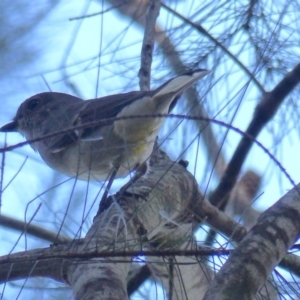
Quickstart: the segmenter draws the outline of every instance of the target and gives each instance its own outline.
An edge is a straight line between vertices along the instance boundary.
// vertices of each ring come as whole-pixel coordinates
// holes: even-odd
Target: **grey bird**
[[[55,92],[46,92],[35,95],[24,101],[20,106],[13,121],[0,128],[0,132],[20,132],[29,142],[35,138],[42,138],[38,141],[30,143],[31,147],[40,154],[43,160],[52,168],[71,177],[76,176],[80,179],[106,181],[114,170],[116,178],[125,176],[142,164],[151,154],[157,134],[165,119],[154,116],[158,114],[166,114],[173,108],[183,91],[189,87],[196,81],[207,75],[210,71],[203,69],[199,69],[171,79],[153,91],[137,91],[121,94],[112,95],[85,101],[77,97],[67,94]],[[42,137],[56,132],[57,135],[43,139]],[[58,133],[69,128],[75,128],[66,133]],[[115,117],[124,119],[114,120]],[[141,117],[148,114],[148,117]],[[149,115],[154,115],[150,119]]]

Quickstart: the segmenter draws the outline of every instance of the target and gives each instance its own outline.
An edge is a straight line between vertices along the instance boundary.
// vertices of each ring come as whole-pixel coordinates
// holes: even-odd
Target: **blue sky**
[[[21,70],[10,72],[8,78],[2,79],[0,125],[10,121],[20,103],[30,96],[49,89],[74,94],[74,90],[66,84],[65,77],[68,83],[74,85],[79,95],[86,99],[132,90],[138,90],[137,76],[142,35],[141,30],[113,11],[98,17],[92,17],[79,21],[69,21],[70,18],[101,11],[102,7],[97,2],[63,1],[29,34],[33,48],[39,49],[40,53],[34,62]],[[78,219],[86,219],[81,211],[87,212],[95,200],[95,206],[84,223],[82,233],[89,227],[97,208],[99,185],[70,180],[58,188],[53,189],[32,201],[36,197],[58,183],[68,178],[53,171],[43,163],[38,154],[28,146],[6,153],[5,160],[4,187],[16,173],[28,155],[26,163],[14,180],[3,193],[1,212],[24,220],[25,211],[27,220],[36,213],[35,223],[57,231],[63,219],[72,189],[76,188],[62,232],[72,237],[81,229]],[[204,105],[212,117],[219,111],[218,120],[229,121],[231,111],[242,101],[233,125],[245,130],[251,118],[260,95],[251,84],[244,93],[242,89],[247,82],[242,73],[229,63],[215,64],[212,58],[202,68],[215,69],[215,77],[212,81],[217,83],[212,87],[211,96],[204,99]],[[272,122],[260,135],[258,139],[279,159],[282,165],[297,183],[300,177],[299,142],[299,125],[295,123],[293,113],[297,114],[298,107],[296,102],[294,107],[284,104]],[[244,170],[251,168],[263,174],[262,194],[254,206],[260,209],[265,209],[292,187],[290,183],[264,151],[255,145],[245,163]],[[211,170],[201,144],[199,151],[195,142],[186,155],[190,163],[189,168],[196,176],[201,187],[205,187]],[[185,139],[192,140],[197,133],[193,131],[195,126],[186,121],[177,130],[164,146],[172,158],[176,159]],[[153,87],[170,78],[171,74],[167,72],[167,63],[159,55],[153,62]],[[0,235],[3,245],[0,250],[5,255],[13,246],[19,234],[14,232],[8,235],[6,228],[1,228]],[[229,159],[240,138],[236,132],[229,132],[224,147],[225,157]],[[159,22],[165,26],[177,23],[166,12],[161,11]],[[24,140],[19,134],[9,134],[7,138],[7,144],[11,145]],[[49,244],[28,237],[28,247],[45,246]],[[223,98],[228,89],[235,89],[236,95],[231,99]],[[27,245],[23,237],[14,251],[24,250]],[[166,135],[174,121],[168,121],[160,136]],[[213,125],[220,140],[226,130]],[[283,133],[277,145],[272,136],[275,131],[280,138],[281,128]],[[181,14],[188,13],[188,7],[181,3]],[[6,295],[17,293],[18,289],[6,289]],[[5,135],[0,134],[0,145],[4,145]],[[99,73],[99,87],[96,89],[98,78],[98,65],[102,66]],[[291,118],[282,116],[284,112],[290,111]],[[245,64],[249,61],[247,52],[243,58]],[[196,151],[198,151],[198,161],[204,162],[195,164]],[[214,177],[210,189],[218,182]],[[115,189],[119,187],[124,181],[116,183]],[[180,109],[185,109],[182,104],[176,112],[181,113]],[[181,50],[186,45],[178,43]],[[230,76],[229,83],[223,83]],[[195,37],[191,34],[189,42]],[[276,80],[280,80],[282,76],[277,76]],[[87,197],[87,203],[81,200]],[[41,203],[41,208],[36,211]]]

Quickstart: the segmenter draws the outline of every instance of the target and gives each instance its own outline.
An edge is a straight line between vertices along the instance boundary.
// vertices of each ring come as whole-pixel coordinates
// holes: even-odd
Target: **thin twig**
[[[155,26],[157,18],[158,17],[161,4],[160,0],[151,0],[150,5],[149,3],[148,9],[145,27],[143,42],[141,53],[141,66],[139,72],[139,83],[141,91],[150,91],[151,68],[153,51],[154,46],[155,34]]]
[[[2,204],[2,195],[4,190],[3,189],[4,172],[5,162],[5,153],[3,153],[2,156],[0,170],[0,210],[1,212]],[[4,145],[6,148],[6,134],[5,137]]]
[[[199,32],[206,36],[207,37],[212,41],[216,44],[215,45],[222,49],[222,51],[228,55],[240,68],[244,71],[255,84],[257,87],[261,92],[265,92],[264,88],[263,87],[260,83],[255,77],[242,62],[214,37],[205,29],[199,24],[193,22],[183,16],[168,6],[162,3],[162,7],[163,7],[170,12],[175,15],[182,20],[187,24],[188,24]]]
[[[69,21],[72,21],[82,19],[86,19],[92,17],[99,16],[97,15],[102,15],[113,10],[118,9],[119,9],[120,6],[126,5],[126,2],[122,3],[119,4],[119,5],[111,7],[108,8],[99,12],[90,14],[85,14],[81,16],[70,18],[69,17]]]
[[[172,118],[177,119],[196,120],[200,120],[213,123],[230,129],[244,137],[242,140],[249,139],[248,144],[249,142],[251,146],[254,143],[260,147],[274,162],[284,174],[293,186],[295,186],[295,183],[289,174],[278,160],[262,143],[255,139],[255,137],[247,132],[245,132],[238,128],[232,125],[219,120],[201,117],[190,116],[178,114],[142,114],[144,115],[139,115],[124,117],[120,117],[110,118],[89,123],[78,126],[76,126],[45,135],[28,141],[23,142],[4,148],[0,148],[0,153],[12,150],[23,146],[54,137],[55,136],[74,131],[74,130],[97,126],[111,124],[112,121],[116,122],[116,121],[129,119],[142,118]]]
[[[173,298],[174,282],[174,260],[172,257],[168,259],[169,261],[169,293],[168,297],[169,295],[169,300],[172,300]]]
[[[25,223],[25,222],[2,214],[1,216],[0,214],[0,225],[14,230],[20,231],[22,232],[26,227],[26,233],[38,238],[51,242],[55,242],[62,243],[70,242],[72,239],[68,237],[63,235],[59,235],[59,237],[57,237],[57,233],[49,230],[47,230],[39,226],[29,223]]]
[[[181,249],[161,250],[147,250],[143,251],[135,250],[127,250],[117,251],[107,250],[105,251],[95,248],[85,252],[69,251],[67,250],[71,247],[67,244],[61,245],[51,245],[50,247],[31,250],[21,251],[17,253],[13,253],[0,257],[0,265],[10,263],[15,263],[24,261],[24,255],[26,255],[26,262],[32,261],[64,258],[65,259],[81,259],[88,260],[94,258],[107,258],[106,262],[110,262],[109,258],[118,257],[131,257],[146,256],[157,257],[180,256],[214,256],[218,257],[223,256],[228,256],[233,251],[230,249],[220,249],[204,247],[200,247],[194,250]],[[84,243],[85,239],[75,241],[80,245]],[[199,264],[196,260],[194,264]],[[142,258],[139,261],[144,262]],[[76,247],[73,241],[72,244]],[[124,261],[121,258],[120,261]]]

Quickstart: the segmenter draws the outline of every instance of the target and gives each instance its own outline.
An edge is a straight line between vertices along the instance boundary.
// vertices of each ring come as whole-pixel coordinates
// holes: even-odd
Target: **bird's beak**
[[[0,128],[0,132],[17,132],[18,130],[18,125],[16,121],[12,121],[14,122],[11,122],[5,125]]]

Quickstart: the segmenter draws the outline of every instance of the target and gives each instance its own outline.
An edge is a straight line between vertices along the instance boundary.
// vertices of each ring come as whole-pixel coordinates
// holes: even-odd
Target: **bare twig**
[[[250,26],[250,23],[253,17],[255,5],[259,2],[256,0],[250,0],[249,3],[249,7],[247,11],[247,16],[246,21],[244,25],[244,28],[247,30],[249,30]]]
[[[150,90],[151,70],[152,58],[154,45],[155,35],[155,26],[157,18],[159,14],[160,6],[161,3],[160,0],[151,0],[148,6],[147,18],[146,19],[145,29],[142,48],[141,53],[141,66],[139,72],[139,80],[140,90],[145,91]]]
[[[2,154],[0,169],[0,210],[1,212],[2,202],[2,195],[4,190],[3,189],[4,172],[5,162],[5,153]],[[5,135],[4,147],[6,147],[6,137]]]
[[[62,235],[57,236],[57,233],[51,231],[32,224],[28,224],[20,220],[6,216],[2,214],[1,216],[0,214],[0,225],[5,227],[19,231],[23,231],[26,230],[26,233],[42,239],[51,242],[56,242],[63,243],[70,242],[72,239],[66,236]]]
[[[187,24],[194,28],[202,34],[209,38],[210,40],[214,42],[216,46],[217,46],[233,60],[247,75],[255,84],[260,91],[264,93],[264,88],[247,67],[233,54],[221,43],[215,38],[205,29],[199,24],[197,24],[191,21],[180,14],[165,4],[162,4],[162,8],[163,7],[170,12],[175,15],[182,20]]]

